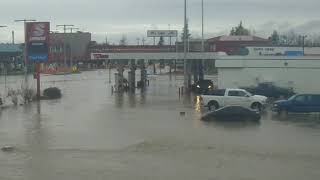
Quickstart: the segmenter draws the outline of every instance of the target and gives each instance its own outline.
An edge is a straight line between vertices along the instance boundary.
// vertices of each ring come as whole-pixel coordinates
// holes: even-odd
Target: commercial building
[[[247,55],[248,52],[244,51],[244,47],[249,46],[256,46],[265,45],[263,46],[271,45],[271,41],[270,40],[255,36],[217,36],[219,37],[212,38],[207,40],[208,45],[209,47],[209,51],[216,52],[224,52],[228,55]]]
[[[261,57],[245,56],[225,56],[223,57],[217,57],[216,66],[218,69],[218,84],[219,88],[235,88],[251,86],[255,86],[260,83],[266,82],[275,84],[277,86],[287,88],[291,88],[298,93],[320,93],[320,80],[318,77],[320,73],[320,57],[291,57],[277,56]]]
[[[67,63],[70,63],[71,59],[74,62],[85,61],[89,60],[89,47],[91,40],[91,33],[77,31],[79,32],[73,33],[50,33],[50,61],[53,62],[63,63],[64,61],[64,52],[66,48],[66,55]]]
[[[269,46],[247,46],[246,48],[248,51],[248,55],[253,56],[304,56],[302,55],[309,56],[320,56],[320,47],[311,47],[291,46],[282,46],[273,45]]]
[[[23,45],[19,44],[0,44],[0,73],[3,74],[5,69],[6,69],[6,73],[10,73],[12,71],[18,70],[22,70],[23,60]]]
[[[4,61],[9,60],[13,58],[15,58],[19,56],[22,56],[23,52],[23,45],[19,44],[0,44],[0,61]]]

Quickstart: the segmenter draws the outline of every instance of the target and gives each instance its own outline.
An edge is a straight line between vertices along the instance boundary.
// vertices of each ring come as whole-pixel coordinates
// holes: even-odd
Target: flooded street
[[[17,149],[11,153],[0,151],[0,180],[55,180],[59,179],[74,180],[103,179],[126,180],[140,180],[144,179],[161,180],[193,180],[197,179],[210,180],[264,180],[275,179],[284,180],[319,179],[320,175],[319,167],[320,163],[320,115],[316,114],[308,115],[289,115],[287,119],[282,119],[269,112],[265,113],[260,123],[251,123],[245,122],[231,123],[213,122],[207,123],[200,120],[202,110],[194,97],[184,98],[179,98],[178,89],[183,83],[183,76],[174,76],[170,77],[166,75],[150,77],[150,85],[144,94],[137,90],[135,95],[125,94],[121,95],[112,94],[107,71],[101,70],[66,76],[42,76],[42,88],[53,86],[61,88],[64,97],[59,100],[34,102],[29,105],[7,108],[0,111],[0,147],[7,146],[13,146]],[[24,79],[17,76],[8,78],[9,86],[19,86],[13,82]],[[4,85],[3,76],[1,79],[1,89]],[[186,112],[185,116],[181,116],[179,112]]]

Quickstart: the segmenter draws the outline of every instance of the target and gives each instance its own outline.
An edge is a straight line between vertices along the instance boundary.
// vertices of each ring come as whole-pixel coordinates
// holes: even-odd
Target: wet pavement
[[[278,179],[284,180],[319,179],[320,175],[319,167],[320,163],[320,114],[302,115],[291,115],[281,118],[267,111],[259,123],[247,122],[203,122],[199,120],[202,112],[196,97],[178,98],[178,87],[183,85],[182,76],[150,76],[150,85],[145,93],[138,91],[133,95],[127,94],[119,95],[111,93],[111,85],[108,81],[108,71],[101,70],[66,76],[43,76],[42,87],[59,86],[63,93],[63,98],[59,100],[34,102],[29,105],[7,108],[0,111],[0,147],[9,146],[16,147],[13,152],[0,152],[0,180],[54,180],[58,179],[79,180],[95,179],[136,180],[148,179],[189,180],[199,179],[210,180],[245,180]],[[23,77],[9,77],[8,86],[16,86],[15,81]],[[185,111],[185,116],[179,113]]]

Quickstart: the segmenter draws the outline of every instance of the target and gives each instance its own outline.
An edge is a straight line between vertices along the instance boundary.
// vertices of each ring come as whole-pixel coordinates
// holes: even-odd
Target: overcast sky
[[[78,27],[83,31],[88,31],[93,33],[93,39],[100,42],[104,40],[107,32],[109,41],[117,43],[122,35],[126,34],[131,43],[136,42],[136,38],[140,38],[145,37],[147,29],[168,29],[168,24],[171,24],[171,29],[176,29],[181,31],[183,24],[183,4],[184,0],[1,0],[0,21],[0,25],[7,25],[8,28],[0,28],[0,42],[11,42],[11,30],[16,30],[16,40],[21,42],[23,38],[23,28],[22,23],[14,23],[14,19],[29,18],[51,22],[51,30],[56,30],[56,24],[73,24]],[[232,27],[237,25],[242,20],[247,28],[255,31],[258,36],[266,37],[275,29],[284,32],[292,30],[298,33],[314,34],[320,32],[320,0],[223,0],[205,0],[205,31],[206,37],[227,34]],[[190,27],[193,37],[200,37],[201,27],[201,0],[188,0],[188,16],[190,23]]]

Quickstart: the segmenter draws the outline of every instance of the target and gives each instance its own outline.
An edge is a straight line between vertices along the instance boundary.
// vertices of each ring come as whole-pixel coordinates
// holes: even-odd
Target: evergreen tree
[[[277,31],[275,31],[277,30],[273,31],[273,33],[270,38],[270,39],[274,45],[275,43],[277,46],[280,42],[280,37]]]
[[[250,35],[250,31],[247,29],[243,27],[242,20],[239,25],[236,27],[232,28],[231,33],[230,31],[230,35],[235,36],[245,36]]]
[[[186,38],[187,40],[190,39],[191,35],[189,29],[188,21],[187,19],[186,27],[186,31],[187,37]],[[185,30],[184,32],[184,27],[183,27],[181,36],[181,40],[184,41],[184,34]]]
[[[159,46],[163,46],[164,44],[164,40],[163,36],[161,36],[159,41],[158,44]]]

